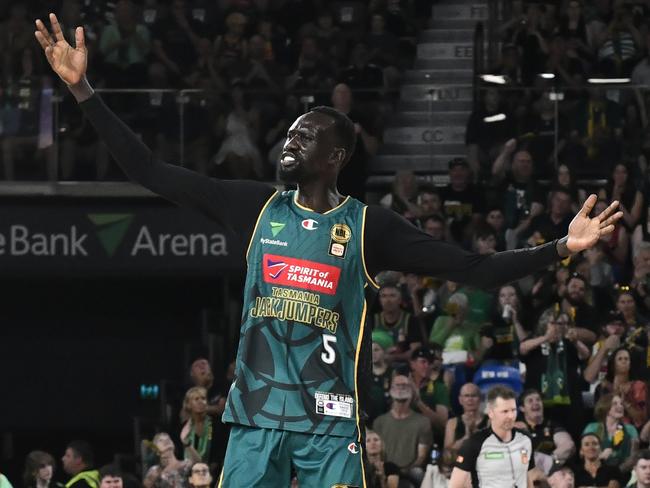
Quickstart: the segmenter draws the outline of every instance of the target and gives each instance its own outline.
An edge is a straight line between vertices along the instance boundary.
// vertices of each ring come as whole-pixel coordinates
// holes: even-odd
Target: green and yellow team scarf
[[[564,346],[564,342],[560,341],[555,347],[547,343],[542,345],[542,354],[547,357],[546,366],[546,372],[542,374],[541,383],[541,394],[544,406],[548,407],[570,405],[570,401],[567,380],[567,369],[566,350]]]

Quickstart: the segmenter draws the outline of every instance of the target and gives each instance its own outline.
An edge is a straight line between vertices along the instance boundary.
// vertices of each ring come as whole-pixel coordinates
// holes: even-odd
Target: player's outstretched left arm
[[[373,276],[386,269],[435,276],[486,289],[495,288],[504,284],[521,279],[529,274],[545,268],[563,258],[594,246],[600,238],[612,232],[623,212],[616,212],[619,202],[614,202],[598,216],[589,217],[597,200],[596,195],[591,195],[570,224],[568,234],[561,239],[531,248],[506,251],[485,255],[469,252],[453,244],[435,240],[394,212],[377,206],[368,206],[365,227],[364,252],[368,275]]]
[[[559,255],[563,257],[567,257],[571,254],[577,253],[592,247],[597,243],[600,238],[613,232],[616,224],[623,216],[623,211],[615,212],[619,205],[618,201],[613,202],[597,216],[590,217],[591,212],[597,201],[597,195],[591,194],[587,199],[583,206],[570,223],[567,236],[559,240],[557,246]]]

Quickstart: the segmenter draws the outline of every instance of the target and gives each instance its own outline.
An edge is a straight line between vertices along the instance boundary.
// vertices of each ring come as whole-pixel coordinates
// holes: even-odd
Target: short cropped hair
[[[119,478],[123,478],[122,470],[120,468],[117,464],[109,464],[102,467],[99,471],[99,478],[100,482],[106,477]]]
[[[346,153],[345,160],[343,161],[343,165],[347,164],[355,150],[357,137],[354,124],[348,116],[342,112],[332,107],[324,106],[318,106],[311,109],[310,111],[324,114],[330,117],[334,120],[334,124],[333,128],[338,143],[345,149]]]
[[[516,399],[516,395],[514,391],[510,388],[505,386],[500,385],[496,385],[489,390],[487,394],[487,401],[489,405],[493,405],[498,398],[504,399],[505,400]]]
[[[67,447],[73,451],[78,458],[79,456],[88,467],[92,467],[94,464],[94,454],[93,450],[91,446],[87,441],[81,440],[74,440],[68,443]]]

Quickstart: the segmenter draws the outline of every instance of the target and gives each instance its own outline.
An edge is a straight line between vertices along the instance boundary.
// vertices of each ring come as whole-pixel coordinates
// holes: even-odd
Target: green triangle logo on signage
[[[271,229],[273,237],[275,237],[282,231],[286,224],[285,223],[271,222],[270,221]]]
[[[97,227],[96,232],[102,246],[106,251],[110,258],[113,256],[123,239],[133,219],[133,214],[88,214],[89,220]]]

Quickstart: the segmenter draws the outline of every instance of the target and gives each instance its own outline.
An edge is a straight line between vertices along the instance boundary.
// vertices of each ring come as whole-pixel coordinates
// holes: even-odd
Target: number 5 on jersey
[[[336,351],[333,345],[335,345],[337,340],[336,336],[331,335],[327,334],[322,335],[324,351],[321,355],[322,361],[327,364],[334,364],[336,357]]]

